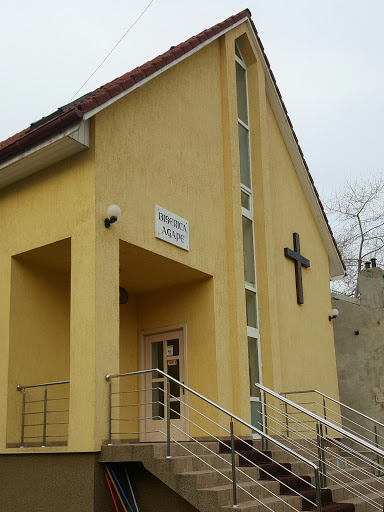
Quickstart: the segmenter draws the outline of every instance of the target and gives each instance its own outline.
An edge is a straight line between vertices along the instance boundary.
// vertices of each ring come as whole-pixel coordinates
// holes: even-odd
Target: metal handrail
[[[326,486],[327,478],[337,485],[341,485],[349,493],[377,509],[382,510],[382,505],[377,504],[369,495],[365,495],[361,490],[360,486],[367,492],[378,493],[378,497],[383,497],[383,493],[377,491],[375,485],[368,482],[364,483],[361,478],[373,478],[376,483],[382,483],[382,478],[384,467],[379,462],[375,462],[352,448],[327,434],[328,427],[345,437],[361,444],[380,457],[383,452],[377,447],[365,442],[325,419],[278,394],[261,385],[255,384],[261,390],[265,408],[267,405],[265,397],[267,393],[285,405],[285,413],[276,405],[268,404],[271,409],[283,416],[283,421],[279,420],[273,416],[269,416],[278,426],[272,429],[273,434],[282,436],[283,439],[293,444],[294,449],[300,448],[299,442],[304,439],[312,446],[302,447],[306,456],[316,456],[316,451],[319,458],[320,473],[322,477],[322,486]],[[288,424],[287,419],[290,415],[288,411],[288,406],[293,408],[301,414],[313,418],[317,425],[316,429],[307,425],[305,420],[295,419],[295,423],[300,427],[305,425],[306,430],[302,431],[291,428],[285,434],[279,431],[279,426],[285,428]],[[331,448],[333,444],[336,449],[344,449],[352,457],[352,461]],[[334,474],[328,473],[326,467],[334,471],[341,472],[344,478],[339,478]],[[299,441],[289,437],[289,433],[299,436]],[[350,469],[357,471],[359,475],[349,474]],[[300,433],[314,435],[313,439]],[[323,432],[323,426],[325,426],[325,436]],[[347,465],[339,465],[340,461]],[[329,460],[326,461],[325,454]],[[361,462],[365,463],[362,467]]]
[[[48,402],[54,400],[69,400],[69,397],[64,397],[49,399],[48,396],[48,391],[47,387],[50,386],[65,384],[70,384],[69,380],[65,381],[59,381],[29,385],[25,386],[21,384],[17,385],[17,390],[21,392],[22,390],[22,411],[21,432],[20,447],[23,448],[25,439],[38,438],[42,437],[42,447],[46,447],[47,438],[58,437],[64,438],[68,435],[47,435],[47,425],[68,425],[68,422],[47,422],[47,415],[51,413],[61,414],[62,413],[69,412],[69,410],[55,411],[49,411],[47,408]],[[43,414],[43,423],[39,424],[25,424],[25,416],[33,413],[26,413],[26,405],[30,403],[36,403],[38,402],[43,403],[43,411],[35,412],[32,414]],[[44,388],[44,397],[42,400],[34,401],[27,401],[26,396],[27,390],[32,388]],[[31,427],[35,427],[38,426],[43,426],[43,431],[41,436],[25,436],[25,429]]]
[[[258,499],[247,491],[240,485],[236,482],[236,469],[235,456],[237,453],[235,449],[235,438],[233,424],[234,420],[250,430],[259,434],[263,440],[267,440],[313,469],[314,473],[314,486],[316,493],[316,503],[313,503],[316,507],[317,512],[321,512],[322,508],[320,469],[316,464],[269,435],[264,431],[249,423],[214,402],[158,368],[151,369],[112,375],[106,375],[106,379],[109,383],[109,445],[112,445],[112,421],[116,421],[112,416],[112,379],[123,377],[148,374],[148,373],[157,372],[166,380],[166,389],[162,390],[166,395],[166,432],[160,432],[166,437],[167,449],[167,458],[171,458],[170,441],[171,443],[171,427],[170,414],[171,408],[170,395],[170,382],[176,383],[181,388],[194,395],[226,415],[230,418],[230,435],[231,443],[230,447],[231,455],[232,477],[233,499],[233,506],[238,508],[237,501],[237,488],[241,489],[258,501]],[[180,430],[175,424],[174,427]],[[298,491],[299,496],[303,497]],[[295,510],[295,507],[289,506]]]
[[[384,427],[384,424],[377,420],[364,414],[345,404],[319,391],[315,389],[310,390],[293,391],[287,392],[279,392],[280,395],[296,394],[311,393],[316,393],[329,400],[365,418],[380,426]]]
[[[39,387],[50,386],[54,385],[65,384],[70,383],[70,380],[66,380],[64,381],[59,381],[53,382],[43,383],[32,385],[26,385],[28,386],[21,385],[17,385],[17,390],[22,391],[20,390],[26,389]]]
[[[240,423],[244,426],[256,432],[261,436],[264,437],[292,455],[298,458],[316,470],[317,467],[314,463],[297,453],[259,429],[240,418],[194,390],[176,379],[170,376],[161,370],[157,369],[151,369],[149,370],[145,370],[120,374],[110,375],[106,375],[106,380],[109,381],[114,378],[150,373],[156,371],[163,375],[167,379],[171,380],[188,391],[219,410]]]
[[[365,462],[373,468],[378,469],[383,469],[383,466],[366,457],[349,446],[345,445],[333,438],[326,435],[325,438],[329,443],[334,445],[337,447],[341,447],[349,453],[361,461]],[[291,427],[290,430],[293,434],[297,434],[300,439],[307,441],[314,446],[317,446],[316,441],[302,434],[307,432],[309,433],[316,434],[316,430],[312,427],[306,426],[306,430],[302,431],[297,430]],[[287,417],[288,413],[283,413],[277,408],[268,403],[268,405],[272,410],[281,414],[285,417]],[[279,427],[283,427],[287,424],[274,418],[272,419]],[[280,432],[274,428],[268,427],[277,435],[281,436],[281,432]],[[323,447],[324,451],[331,453],[335,456],[338,454],[332,452],[329,448]],[[304,421],[296,420],[295,422],[300,426],[304,426]],[[304,452],[311,454],[312,452],[303,447]],[[291,443],[295,444],[292,439],[285,435],[285,436]],[[341,456],[338,456],[339,459],[345,459]],[[351,463],[352,467],[355,464]],[[360,468],[363,473],[365,472]]]
[[[331,422],[304,408],[288,399],[280,394],[273,391],[267,388],[260,384],[256,383],[255,382],[255,386],[261,390],[282,401],[288,405],[311,417],[320,423],[326,426],[330,429],[336,431],[344,437],[353,441],[363,446],[381,457],[384,457],[384,451],[380,449],[349,432],[339,427]]]

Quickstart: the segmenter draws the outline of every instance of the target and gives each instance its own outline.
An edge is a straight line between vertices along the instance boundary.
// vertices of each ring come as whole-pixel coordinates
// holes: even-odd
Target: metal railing
[[[304,405],[311,405],[307,402],[298,404],[275,392],[259,384],[254,384],[261,392],[263,407],[262,411],[264,427],[269,434],[277,437],[283,442],[294,449],[298,450],[311,460],[318,460],[322,487],[331,486],[342,488],[352,498],[357,498],[367,504],[367,510],[383,510],[383,503],[384,495],[383,482],[384,466],[380,462],[384,456],[384,451],[375,445],[351,432],[329,419],[329,415],[325,414],[326,418],[307,409]]]
[[[372,418],[341,402],[315,389],[298,391],[280,392],[281,395],[286,397],[290,395],[294,401],[300,405],[307,405],[310,410],[342,427],[346,430],[364,439],[379,448],[384,449],[384,424],[376,419]],[[304,402],[299,402],[299,396],[305,395]]]
[[[19,384],[16,389],[22,393],[21,433],[20,442],[20,448],[26,447],[26,443],[35,445],[41,438],[41,446],[46,447],[48,442],[52,444],[52,439],[62,439],[65,443],[68,438],[68,434],[69,394],[69,390],[64,387],[70,384],[70,380],[24,386]],[[56,404],[64,401],[66,403],[65,408],[49,408],[50,403]],[[56,386],[60,386],[60,392],[58,392]],[[52,392],[55,388],[55,394]],[[30,432],[35,435],[29,435]]]
[[[156,368],[148,370],[106,376],[109,386],[109,431],[108,444],[129,440],[121,436],[130,436],[133,442],[133,436],[151,433],[160,436],[166,443],[166,458],[172,458],[176,447],[183,453],[198,459],[203,465],[218,474],[231,486],[233,507],[238,507],[238,495],[241,490],[242,498],[260,503],[267,509],[274,512],[273,508],[263,501],[262,495],[272,497],[286,507],[296,511],[301,510],[303,501],[321,512],[322,506],[320,470],[317,464],[271,436],[264,430],[250,424],[164,372]],[[300,504],[274,493],[264,481],[256,479],[245,470],[249,468],[258,468],[258,463],[253,462],[253,454],[263,457],[267,462],[274,463],[285,471],[286,475],[295,477],[303,482],[308,490],[312,492],[311,496],[303,494],[290,486],[289,482],[284,482],[284,487],[290,494],[301,497]],[[276,450],[282,450],[286,455],[307,468],[307,471],[313,474],[312,478],[296,474],[285,464],[275,461],[266,449],[271,443]],[[264,474],[268,479],[282,483],[278,476],[273,475],[265,465]],[[261,450],[256,447],[252,441],[253,434],[260,436],[263,445]],[[142,378],[142,385],[123,385],[123,380],[131,379],[136,380]],[[151,385],[145,385],[145,376],[156,375],[156,383],[151,380]],[[190,406],[188,400],[192,397],[201,405],[200,409]],[[224,426],[211,417],[227,418],[228,423]],[[205,439],[217,443],[219,451],[211,448]],[[119,429],[125,424],[133,427],[124,432]],[[160,423],[158,428],[151,426],[147,428],[147,423]],[[201,454],[195,453],[192,444],[200,449]],[[191,436],[189,427],[194,428],[195,434]],[[114,389],[113,382],[118,379],[119,384]],[[183,443],[182,438],[194,443]],[[203,435],[204,441],[200,440],[199,432]],[[246,464],[247,468],[240,465],[240,461]],[[207,409],[212,410],[212,414],[207,413]],[[214,428],[215,434],[209,431]],[[234,434],[237,428],[239,435]],[[246,447],[246,452],[240,449]],[[199,424],[200,419],[204,425]]]

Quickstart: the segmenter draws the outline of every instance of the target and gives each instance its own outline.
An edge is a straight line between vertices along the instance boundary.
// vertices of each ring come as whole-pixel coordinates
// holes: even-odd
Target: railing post
[[[166,386],[167,390],[166,408],[167,410],[167,458],[171,458],[171,447],[170,442],[171,434],[170,413],[170,381],[168,377],[167,378]]]
[[[285,407],[286,423],[286,434],[289,439],[289,427],[288,410],[288,405],[289,404],[285,403]]]
[[[23,448],[24,446],[24,441],[25,421],[25,417],[26,397],[26,390],[24,387],[23,391],[22,408],[22,415],[21,434],[21,442],[20,447]]]
[[[325,458],[323,441],[324,441],[323,437],[323,433],[322,424],[318,422],[316,425],[317,436],[318,454],[319,467],[321,474],[321,485],[322,487],[326,487],[326,473]]]
[[[378,439],[377,426],[375,423],[374,427],[375,445],[378,449],[379,448]],[[377,455],[377,459],[376,461],[379,466],[380,463],[380,457],[381,456]],[[377,474],[375,469],[375,473],[374,471],[375,476],[380,476],[380,471],[378,468]]]
[[[112,379],[109,378],[109,427],[108,444],[110,447],[113,443],[112,442]],[[108,375],[107,378],[108,380]]]
[[[44,407],[43,426],[43,440],[42,447],[46,447],[46,437],[47,417],[47,397],[48,391],[46,386],[45,385],[44,392]]]
[[[234,427],[233,422],[233,418],[231,417],[230,425],[231,445],[232,470],[233,495],[233,507],[237,508],[238,507],[237,500],[237,494],[236,473],[236,469],[235,448]]]
[[[323,397],[323,413],[325,421],[327,419],[327,415],[326,404],[325,397]],[[329,427],[325,426],[325,434],[328,435],[328,428]]]
[[[316,492],[316,500],[317,512],[322,512],[322,505],[321,486],[321,476],[319,473],[319,468],[316,468],[314,471],[315,482]]]
[[[267,410],[266,394],[264,391],[261,391],[262,395],[262,404],[263,432],[266,434],[268,434]],[[264,437],[262,439],[262,450],[268,450],[268,439]]]

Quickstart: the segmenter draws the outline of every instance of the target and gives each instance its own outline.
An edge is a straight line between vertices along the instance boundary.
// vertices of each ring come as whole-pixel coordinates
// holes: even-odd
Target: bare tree
[[[384,263],[384,177],[382,172],[366,178],[346,180],[345,186],[333,193],[325,202],[325,208],[333,229],[335,238],[347,269],[347,276],[342,280],[333,282],[333,290],[359,297],[359,275],[364,263],[367,259],[376,258],[379,263]]]

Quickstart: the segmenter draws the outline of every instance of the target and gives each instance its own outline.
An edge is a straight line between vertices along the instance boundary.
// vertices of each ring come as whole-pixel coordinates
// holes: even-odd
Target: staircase
[[[141,461],[149,471],[201,512],[224,512],[232,508],[233,493],[231,459],[231,450],[229,442],[186,442],[171,444],[172,459],[166,456],[166,443],[146,444],[139,443],[116,446],[103,446],[99,462],[106,463]],[[317,510],[315,491],[311,485],[312,477],[306,473],[308,467],[280,450],[253,451],[248,442],[236,441],[237,500],[239,509],[249,512],[264,512],[269,509],[274,512],[303,511]],[[377,508],[367,504],[365,499],[356,497],[352,491],[344,488],[341,483],[321,490],[322,512],[375,512]],[[382,511],[382,487],[368,477],[360,483],[360,491],[364,484],[376,484],[377,492],[371,493],[369,497]],[[342,473],[335,471],[333,475],[342,479]],[[255,446],[261,446],[261,441],[254,441]]]
[[[230,428],[225,428],[194,408],[194,429],[201,428],[202,437],[193,437],[187,432],[181,432],[191,440],[183,442],[179,441],[173,424],[170,418],[170,399],[178,398],[169,393],[171,377],[163,373],[165,381],[163,404],[166,417],[158,419],[163,428],[158,430],[166,442],[140,443],[122,439],[113,423],[128,421],[121,418],[122,403],[117,404],[119,416],[114,419],[112,397],[110,403],[110,433],[108,446],[102,446],[100,462],[106,464],[141,461],[146,469],[200,512],[223,512],[232,508],[254,512],[285,512],[298,511],[335,512],[374,512],[383,510],[384,492],[384,467],[371,459],[381,454],[381,450],[362,441],[365,447],[374,450],[370,456],[362,455],[336,438],[337,430],[330,435],[324,430],[332,425],[300,407],[300,416],[289,420],[296,428],[290,425],[289,431],[284,432],[286,425],[286,409],[279,407],[279,402],[296,405],[263,386],[263,393],[270,393],[271,397],[268,404],[264,396],[263,412],[264,416],[264,428],[260,430],[235,416],[183,384],[175,382],[228,417]],[[214,435],[207,430],[206,421],[203,428],[198,425],[195,418],[197,413],[214,425]],[[249,437],[244,439],[234,435],[234,423],[238,423],[237,431],[248,427]],[[315,429],[303,419],[303,415],[317,422]],[[119,392],[113,392],[110,381],[110,396],[118,396]],[[261,440],[251,440],[255,432],[259,434]],[[334,426],[347,437],[354,436]],[[138,393],[137,386],[132,386],[132,393]],[[133,407],[129,402],[127,408]],[[302,430],[297,430],[298,424]]]

